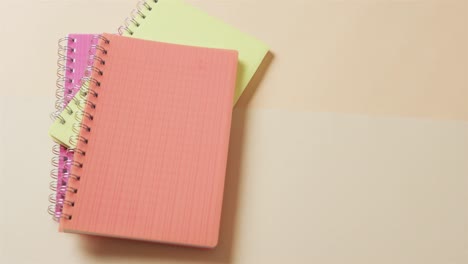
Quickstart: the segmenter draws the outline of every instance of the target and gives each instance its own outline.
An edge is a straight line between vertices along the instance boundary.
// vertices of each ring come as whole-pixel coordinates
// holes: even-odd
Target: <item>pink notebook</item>
[[[95,51],[105,62],[95,60],[82,124],[86,129],[80,131],[60,223],[60,231],[114,237],[211,248],[217,245],[224,186],[233,100],[237,68],[237,51],[186,46],[142,40],[107,34],[103,34]]]
[[[57,84],[58,87],[56,95],[57,95],[56,110],[52,115],[53,118],[61,118],[60,114],[67,106],[80,88],[81,79],[84,77],[84,73],[89,61],[90,57],[89,51],[92,44],[97,44],[97,39],[93,39],[93,34],[70,34],[65,38],[59,40],[58,61],[58,69],[57,73],[58,77]],[[56,156],[52,158],[52,163],[56,168],[51,172],[51,176],[54,180],[51,184],[51,188],[54,192],[50,197],[51,206],[49,208],[49,212],[55,220],[59,219],[61,215],[69,173],[70,173],[70,162],[73,158],[73,153],[69,152],[64,146],[55,145],[53,151]]]

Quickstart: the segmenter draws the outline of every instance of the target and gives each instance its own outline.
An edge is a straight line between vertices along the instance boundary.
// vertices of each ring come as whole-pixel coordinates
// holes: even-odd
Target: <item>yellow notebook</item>
[[[187,4],[181,0],[148,0],[138,5],[137,8],[119,29],[121,35],[155,41],[203,47],[237,50],[239,55],[238,71],[234,96],[234,105],[260,65],[269,49],[264,43],[213,17]],[[71,111],[61,113],[61,119],[57,119],[48,132],[54,140],[63,145],[71,148],[75,147],[72,138],[76,136],[73,126],[77,121],[74,115],[68,113],[80,111],[80,101],[77,96],[70,105]]]

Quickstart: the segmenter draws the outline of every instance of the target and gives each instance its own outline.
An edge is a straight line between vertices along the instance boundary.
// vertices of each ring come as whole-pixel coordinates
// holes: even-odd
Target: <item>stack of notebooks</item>
[[[59,224],[59,230],[63,232],[131,239],[207,248],[214,248],[218,241],[231,121],[232,109],[266,55],[268,48],[261,42],[179,0],[148,0],[140,2],[116,34],[70,34],[59,41],[57,100],[52,116],[54,121],[48,133],[58,144],[54,150],[51,190],[49,212]]]

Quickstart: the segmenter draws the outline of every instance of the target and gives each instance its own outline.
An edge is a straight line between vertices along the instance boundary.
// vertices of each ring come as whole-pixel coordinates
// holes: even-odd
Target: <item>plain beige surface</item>
[[[0,223],[0,263],[317,263],[330,264],[353,263],[385,263],[468,264],[468,1],[315,0],[267,1],[187,0],[202,9],[258,37],[271,46],[272,53],[234,112],[220,244],[216,250],[208,251],[130,241],[87,237],[56,232],[57,227],[46,212],[52,143],[47,135],[50,113],[54,101],[57,39],[71,32],[114,32],[135,5],[134,1],[25,0],[13,1],[0,0],[1,57],[0,62]]]

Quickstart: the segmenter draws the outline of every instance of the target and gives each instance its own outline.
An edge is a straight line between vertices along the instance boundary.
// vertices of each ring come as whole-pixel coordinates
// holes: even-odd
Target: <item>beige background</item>
[[[86,237],[55,232],[57,227],[46,212],[52,141],[46,136],[54,100],[57,40],[68,33],[114,32],[135,5],[134,1],[114,0],[32,0],[12,1],[0,0],[0,46],[2,54],[0,63],[0,263],[313,263],[330,264],[353,263],[385,263],[468,264],[468,1],[378,0],[291,0],[287,1],[249,0],[186,0],[268,43],[272,52],[234,112],[220,244],[216,250],[208,251],[131,241]]]

